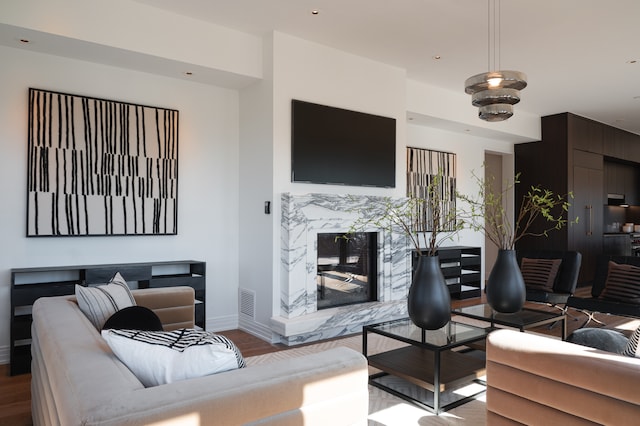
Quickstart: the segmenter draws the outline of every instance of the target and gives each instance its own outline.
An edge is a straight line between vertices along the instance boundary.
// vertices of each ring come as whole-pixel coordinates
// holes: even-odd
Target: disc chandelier
[[[479,108],[479,118],[491,122],[503,121],[513,116],[513,105],[520,101],[520,91],[527,86],[526,76],[523,72],[508,70],[500,70],[500,0],[488,0],[488,72],[475,75],[465,80],[465,93],[472,95],[472,105]]]

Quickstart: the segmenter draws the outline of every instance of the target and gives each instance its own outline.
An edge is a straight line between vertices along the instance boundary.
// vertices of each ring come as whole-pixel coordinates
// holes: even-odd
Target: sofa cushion
[[[620,301],[627,303],[640,304],[640,267],[627,264],[619,264],[609,260],[608,271],[604,289],[600,295],[601,298]]]
[[[103,330],[108,329],[125,329],[151,331],[163,331],[163,326],[161,321],[157,315],[150,309],[142,306],[129,306],[114,313],[105,323],[102,328]]]
[[[209,332],[191,329],[183,329],[166,332],[127,330],[112,330],[102,330],[102,335],[115,355],[127,366],[146,387],[159,385],[245,367],[245,362],[238,348],[226,337]]]
[[[526,287],[530,289],[546,292],[552,292],[560,266],[562,259],[527,258],[526,257],[521,259],[521,271]]]
[[[108,284],[89,287],[85,287],[78,285],[75,286],[75,292],[79,308],[98,330],[101,330],[105,322],[117,311],[127,307],[136,305],[135,299],[132,295],[128,285],[120,273],[116,273]]]

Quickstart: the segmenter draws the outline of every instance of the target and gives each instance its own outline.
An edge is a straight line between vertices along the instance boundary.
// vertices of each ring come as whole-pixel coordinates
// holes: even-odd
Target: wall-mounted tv
[[[292,107],[292,182],[299,182],[356,186],[387,187],[395,187],[396,119],[311,103],[293,99]]]

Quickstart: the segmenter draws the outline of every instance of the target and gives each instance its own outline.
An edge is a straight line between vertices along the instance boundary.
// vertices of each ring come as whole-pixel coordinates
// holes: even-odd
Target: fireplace
[[[371,226],[360,231],[375,234],[376,242],[368,244],[373,256],[367,259],[375,266],[376,287],[370,291],[370,300],[361,302],[321,308],[318,304],[319,295],[318,268],[318,235],[326,233],[337,235],[348,232],[358,216],[353,210],[369,209],[375,214],[377,206],[382,204],[376,196],[325,194],[299,194],[283,193],[281,198],[280,259],[280,280],[274,288],[274,296],[280,300],[280,311],[271,318],[271,331],[275,334],[274,341],[292,345],[361,332],[363,325],[407,317],[406,299],[411,277],[410,242],[404,233],[383,227]]]
[[[347,305],[370,302],[377,300],[377,232],[357,232],[352,234],[344,233],[317,233],[317,310]]]

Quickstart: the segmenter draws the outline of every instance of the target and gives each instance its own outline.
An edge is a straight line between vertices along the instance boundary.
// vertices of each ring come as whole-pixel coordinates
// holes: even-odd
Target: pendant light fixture
[[[520,71],[500,70],[500,0],[488,0],[488,72],[475,75],[465,80],[465,93],[472,95],[472,105],[479,108],[479,118],[490,122],[503,121],[513,116],[513,105],[520,101],[520,91],[527,86],[526,75]]]

